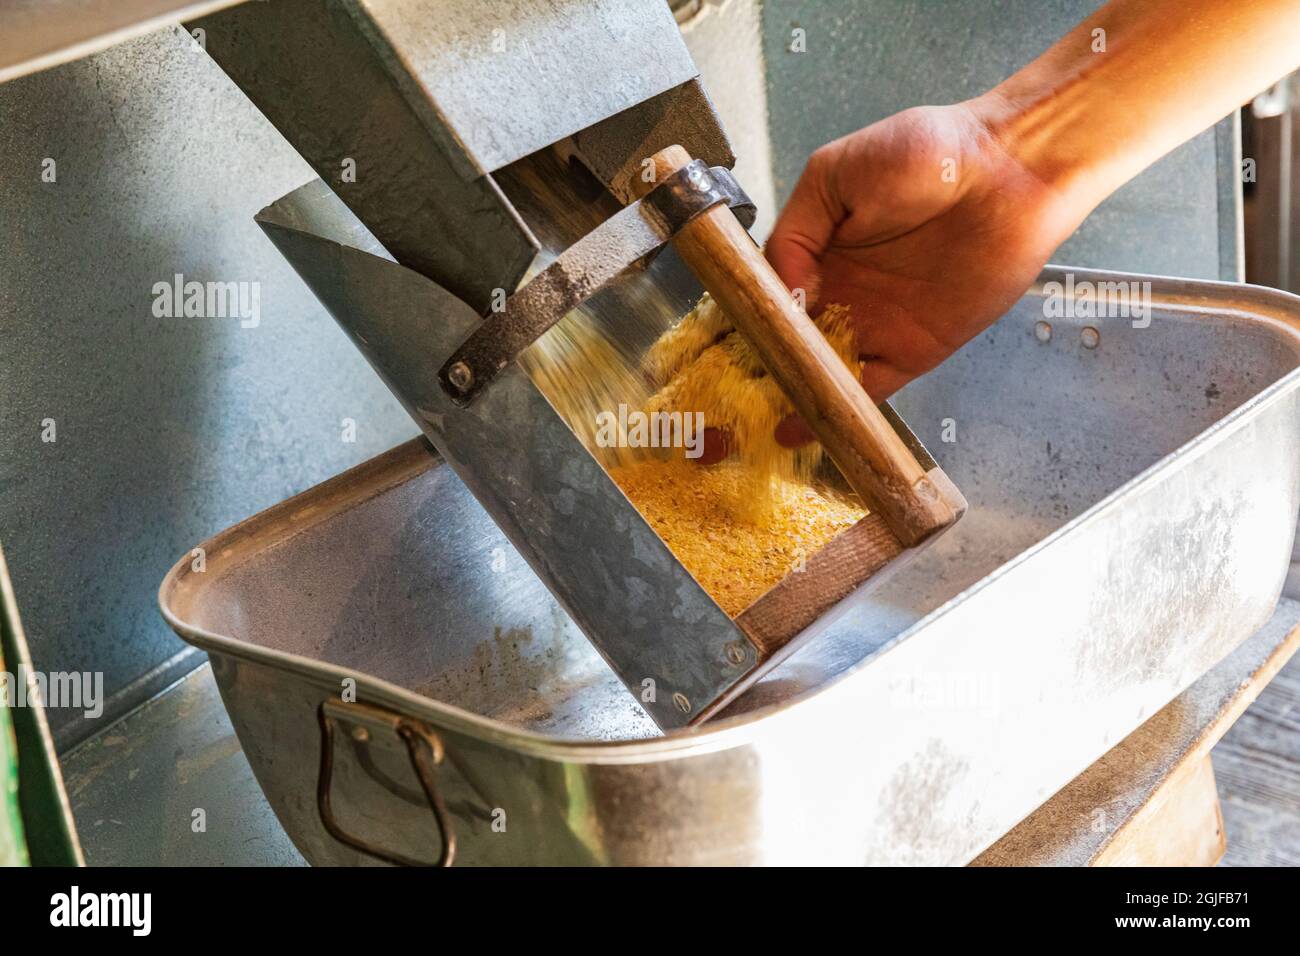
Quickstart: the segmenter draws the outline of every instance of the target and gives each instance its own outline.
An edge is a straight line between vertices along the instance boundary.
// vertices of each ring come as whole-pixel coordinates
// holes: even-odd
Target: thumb
[[[836,227],[845,214],[843,206],[834,196],[826,148],[822,148],[810,158],[790,198],[778,218],[765,248],[767,258],[784,283],[792,290],[803,289],[809,311],[817,298],[820,282],[820,258],[829,245]]]

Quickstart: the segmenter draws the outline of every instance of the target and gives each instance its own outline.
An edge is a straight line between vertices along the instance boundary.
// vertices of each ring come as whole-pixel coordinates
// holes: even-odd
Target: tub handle
[[[449,867],[453,864],[456,848],[456,838],[445,803],[436,785],[434,767],[442,762],[445,750],[437,734],[420,722],[373,705],[343,702],[332,697],[322,702],[317,712],[321,735],[321,750],[317,792],[319,818],[327,832],[338,841],[364,854],[397,866],[428,867]],[[439,859],[433,863],[414,859],[385,849],[351,834],[342,828],[334,817],[331,802],[331,791],[336,725],[340,718],[363,725],[380,725],[397,735],[406,746],[412,769],[419,781],[438,827],[442,848]]]

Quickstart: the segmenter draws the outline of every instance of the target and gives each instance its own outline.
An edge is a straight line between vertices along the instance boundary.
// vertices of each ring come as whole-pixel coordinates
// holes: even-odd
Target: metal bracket
[[[440,369],[438,377],[445,392],[458,407],[468,406],[499,372],[569,312],[643,258],[659,250],[689,221],[719,203],[727,203],[747,229],[754,222],[755,206],[726,167],[711,167],[696,159],[666,179],[643,198],[628,205],[570,247],[526,285],[507,299],[501,311],[491,315],[468,337]]]
[[[694,159],[671,175],[639,201],[653,207],[662,217],[673,235],[695,217],[721,202],[726,202],[746,229],[752,226],[756,216],[756,207],[726,167],[708,167],[701,159]]]

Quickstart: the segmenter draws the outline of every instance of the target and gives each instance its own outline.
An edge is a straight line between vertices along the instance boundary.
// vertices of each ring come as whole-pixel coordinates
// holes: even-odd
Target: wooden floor
[[[1227,836],[1228,848],[1221,866],[1300,866],[1300,655],[1286,665],[1213,750],[1213,760]]]

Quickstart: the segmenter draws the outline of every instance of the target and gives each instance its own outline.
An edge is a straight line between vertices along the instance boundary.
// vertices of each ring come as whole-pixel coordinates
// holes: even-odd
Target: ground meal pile
[[[678,559],[727,614],[734,617],[793,570],[800,570],[807,558],[866,514],[859,503],[830,489],[778,479],[766,516],[758,519],[742,498],[753,483],[746,465],[734,461],[704,467],[679,457],[666,460],[649,459],[616,468],[611,472],[616,482]]]
[[[829,541],[867,514],[860,501],[816,478],[824,453],[816,442],[795,451],[781,447],[774,438],[775,425],[795,409],[720,308],[708,295],[652,345],[640,367],[590,317],[570,316],[524,356],[524,368],[683,565],[730,616],[737,615]],[[594,415],[623,403],[654,413],[703,414],[704,425],[727,432],[730,456],[720,464],[703,466],[685,458],[682,450],[600,445],[595,441]],[[857,371],[855,345],[847,309],[831,305],[816,322],[845,364]]]

